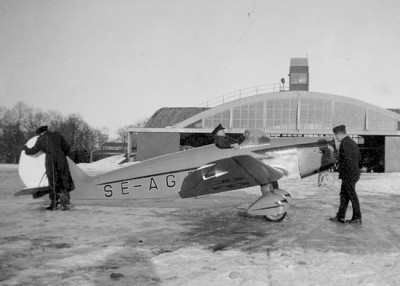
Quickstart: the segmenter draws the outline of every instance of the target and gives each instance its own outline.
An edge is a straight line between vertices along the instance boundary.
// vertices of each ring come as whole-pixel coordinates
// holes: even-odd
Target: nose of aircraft
[[[301,178],[309,176],[330,168],[334,163],[334,153],[336,149],[334,139],[320,139],[316,142],[297,147],[298,160],[299,164],[299,170]]]

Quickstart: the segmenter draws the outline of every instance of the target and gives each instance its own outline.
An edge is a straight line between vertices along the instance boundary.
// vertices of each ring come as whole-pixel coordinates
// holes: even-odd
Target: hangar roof
[[[226,128],[232,129],[243,128],[255,128],[260,129],[267,133],[307,134],[332,134],[332,127],[342,124],[346,125],[349,134],[400,135],[400,114],[362,101],[338,95],[304,91],[289,91],[285,92],[276,92],[260,94],[228,102],[202,112],[174,125],[175,128],[195,127],[200,128],[214,128],[220,123]]]
[[[146,123],[145,128],[162,128],[176,124],[194,116],[195,115],[210,108],[187,107],[182,108],[174,107],[165,107],[156,111],[152,116]]]

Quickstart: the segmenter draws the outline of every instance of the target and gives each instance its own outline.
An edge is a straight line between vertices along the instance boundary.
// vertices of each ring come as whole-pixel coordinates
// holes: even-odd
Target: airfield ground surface
[[[338,192],[340,184],[336,174],[330,175],[325,185],[318,187],[316,176],[300,180],[282,180],[279,187],[289,191],[294,199],[294,204],[285,220],[280,223],[267,222],[260,218],[247,216],[244,211],[260,195],[256,190],[247,192],[237,191],[195,199],[140,200],[120,202],[84,201],[72,201],[72,211],[45,211],[42,206],[43,200],[33,200],[30,196],[14,197],[14,193],[24,187],[18,176],[17,165],[0,165],[0,285],[276,285],[400,285],[400,213],[398,207],[400,200],[400,174],[363,174],[361,180],[357,185],[363,216],[363,226],[339,225],[329,222],[328,218],[336,214],[338,206]],[[347,213],[350,219],[351,205]]]

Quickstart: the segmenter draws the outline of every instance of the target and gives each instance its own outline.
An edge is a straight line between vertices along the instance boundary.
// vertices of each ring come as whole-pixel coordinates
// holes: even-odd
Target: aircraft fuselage
[[[99,199],[104,200],[123,199],[177,197],[183,181],[186,176],[201,166],[213,161],[229,157],[244,155],[249,155],[271,166],[275,166],[287,169],[290,177],[306,177],[332,165],[333,161],[333,141],[327,141],[331,138],[294,138],[289,139],[272,139],[268,144],[250,145],[244,145],[237,149],[220,149],[213,145],[209,145],[197,148],[161,156],[93,177],[80,177],[76,166],[70,163],[71,173],[77,188],[71,194],[71,199]]]

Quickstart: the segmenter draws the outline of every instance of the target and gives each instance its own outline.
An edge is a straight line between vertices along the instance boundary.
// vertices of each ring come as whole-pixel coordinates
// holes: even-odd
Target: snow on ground
[[[322,187],[317,187],[317,175],[301,180],[281,180],[280,187],[289,191],[295,200],[288,216],[280,223],[265,222],[262,218],[246,215],[245,209],[259,196],[257,191],[236,191],[195,199],[132,200],[120,202],[90,201],[72,201],[72,211],[45,211],[42,207],[42,201],[27,196],[13,197],[15,193],[23,187],[15,166],[0,165],[0,285],[400,285],[400,227],[398,205],[400,198],[400,174],[364,174],[357,185],[363,216],[363,226],[339,225],[328,222],[328,218],[335,215],[339,201],[338,197],[340,184],[336,174],[330,174]],[[351,217],[351,206],[347,216]]]

